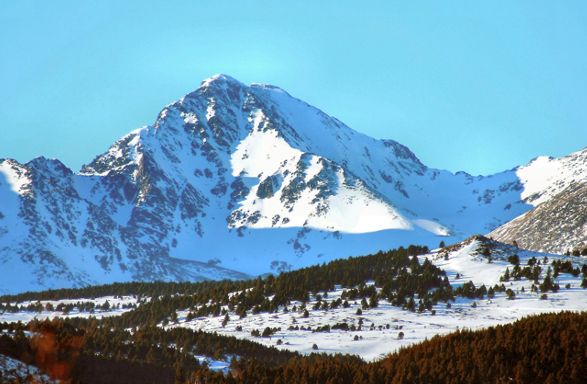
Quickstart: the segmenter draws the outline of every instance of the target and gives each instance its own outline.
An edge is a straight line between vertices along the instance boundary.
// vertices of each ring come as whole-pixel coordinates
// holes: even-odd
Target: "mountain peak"
[[[285,90],[277,86],[271,84],[263,83],[253,83],[249,85],[245,84],[231,76],[226,74],[216,74],[203,80],[200,85],[199,89],[218,88],[224,89],[237,87],[238,88],[251,88],[264,91],[277,92],[291,97],[291,95]]]
[[[204,88],[215,85],[229,84],[233,84],[240,85],[246,87],[245,84],[230,76],[226,74],[216,74],[204,80],[200,83],[200,88]]]
[[[48,171],[63,176],[68,176],[74,173],[64,164],[58,159],[54,158],[48,158],[44,156],[38,156],[24,164],[25,166],[32,169],[36,169],[42,171]]]

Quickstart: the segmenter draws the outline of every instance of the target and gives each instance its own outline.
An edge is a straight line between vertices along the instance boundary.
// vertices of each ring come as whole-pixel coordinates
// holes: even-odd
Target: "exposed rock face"
[[[71,286],[129,280],[190,280],[234,278],[304,266],[318,262],[413,243],[436,245],[443,235],[446,242],[457,241],[475,233],[487,233],[555,195],[572,184],[587,180],[586,150],[560,159],[539,158],[526,166],[486,177],[426,168],[408,148],[392,140],[377,140],[352,130],[338,120],[274,87],[266,85],[245,85],[223,74],[204,81],[197,90],[162,109],[154,124],[135,130],[113,144],[107,151],[75,173],[57,160],[38,158],[22,165],[13,160],[0,160],[0,291],[14,292],[29,289]]]
[[[511,243],[516,241],[520,247],[532,250],[555,253],[561,253],[578,248],[587,248],[587,184],[583,183],[569,187],[537,207],[491,232],[490,236],[500,241]]]

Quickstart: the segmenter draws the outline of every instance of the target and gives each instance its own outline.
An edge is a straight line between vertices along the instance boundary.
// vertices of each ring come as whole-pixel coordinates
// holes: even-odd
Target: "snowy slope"
[[[409,149],[392,140],[378,140],[355,131],[336,119],[273,86],[257,84],[247,86],[224,74],[203,81],[198,89],[162,109],[153,125],[132,131],[75,174],[57,160],[38,158],[22,165],[12,160],[0,160],[0,256],[1,292],[130,280],[191,280],[233,278],[304,266],[320,261],[414,243],[436,245],[443,236],[448,241],[460,240],[474,233],[486,233],[531,209],[534,204],[550,199],[560,188],[586,180],[585,150],[562,159],[537,160],[524,167],[485,177],[426,168]],[[547,175],[539,170],[546,166]]]
[[[23,165],[17,165],[11,160],[0,161],[3,169],[10,168],[15,176],[11,177],[10,190],[4,188],[0,180],[0,195],[2,203],[0,210],[0,263],[2,275],[0,292],[14,292],[44,288],[67,286],[81,286],[106,282],[148,279],[153,280],[171,280],[217,278],[243,278],[247,275],[205,263],[172,258],[163,254],[150,260],[124,257],[125,249],[120,226],[102,207],[82,198],[79,187],[87,180],[74,174],[57,160],[38,158]],[[18,193],[14,192],[14,185],[19,185]]]
[[[179,323],[163,325],[166,327],[183,327],[247,339],[267,345],[309,354],[315,352],[312,348],[314,343],[319,347],[317,352],[355,354],[366,360],[376,360],[405,346],[420,342],[436,335],[446,334],[462,328],[479,329],[499,324],[509,323],[526,316],[543,313],[563,311],[587,311],[587,289],[581,288],[581,277],[562,272],[555,281],[562,287],[557,293],[548,292],[545,298],[541,298],[542,293],[531,291],[533,281],[525,279],[508,281],[504,283],[508,289],[512,289],[517,297],[510,301],[504,293],[497,293],[493,299],[469,299],[460,297],[449,307],[443,303],[433,306],[434,312],[411,312],[392,305],[386,300],[380,300],[378,308],[364,309],[360,315],[355,314],[361,303],[350,301],[350,307],[325,310],[312,310],[316,298],[312,296],[306,307],[310,309],[308,318],[303,318],[301,311],[284,313],[281,309],[273,313],[248,314],[242,319],[233,312],[229,312],[230,321],[222,327],[224,316],[209,316],[187,320],[187,310],[178,312]],[[571,260],[576,267],[586,263],[586,258],[568,257],[523,250],[512,246],[477,237],[452,247],[420,256],[421,261],[427,258],[446,272],[452,286],[457,287],[471,280],[476,286],[501,284],[500,277],[513,266],[507,261],[508,257],[515,254],[519,256],[520,266],[525,266],[531,258],[535,258],[544,267],[539,279],[544,278],[548,266],[555,260]],[[360,318],[363,322],[362,329],[353,331],[333,330],[326,332],[313,332],[308,329],[345,322],[358,328]],[[251,337],[251,330],[263,331],[266,327],[282,328],[271,337]],[[344,288],[338,288],[320,300],[330,302],[340,298]],[[491,261],[483,253],[484,248],[490,248]],[[300,306],[301,302],[292,302],[290,307]],[[306,329],[290,329],[291,325]],[[405,335],[398,338],[400,331]]]
[[[585,183],[585,177],[587,170],[587,148],[561,158],[554,158],[543,156],[538,157],[531,161],[528,165],[519,167],[515,170],[524,187],[524,190],[521,195],[523,199],[535,206],[550,200],[556,195],[573,185]]]

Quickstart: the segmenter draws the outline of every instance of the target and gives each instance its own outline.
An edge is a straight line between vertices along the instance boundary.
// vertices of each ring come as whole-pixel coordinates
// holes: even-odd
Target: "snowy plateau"
[[[162,109],[154,124],[130,132],[76,173],[57,160],[40,157],[23,164],[11,159],[0,159],[0,294],[61,287],[76,287],[120,281],[143,280],[195,281],[213,279],[240,279],[267,273],[276,273],[353,255],[360,255],[409,244],[437,245],[441,239],[451,244],[478,233],[488,233],[587,180],[587,149],[557,159],[540,157],[522,166],[490,176],[472,176],[463,172],[454,173],[425,166],[408,148],[392,140],[378,140],[360,133],[275,86],[258,84],[246,85],[224,74],[204,80],[198,89]],[[500,303],[478,305],[475,313],[491,317]],[[584,230],[564,244],[556,243],[557,250],[571,247],[585,235]],[[440,315],[424,326],[445,329]],[[503,301],[503,316],[514,316]],[[556,306],[557,300],[538,304]],[[522,302],[534,305],[531,298]],[[214,322],[202,326],[213,328]]]

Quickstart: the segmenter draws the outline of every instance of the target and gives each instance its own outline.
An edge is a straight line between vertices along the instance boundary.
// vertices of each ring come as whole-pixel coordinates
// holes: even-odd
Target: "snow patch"
[[[0,174],[4,175],[4,177],[10,188],[14,192],[23,196],[25,187],[31,183],[31,181],[26,175],[27,169],[23,166],[17,163],[10,160],[5,160],[0,163]],[[0,178],[0,184],[2,181]]]

